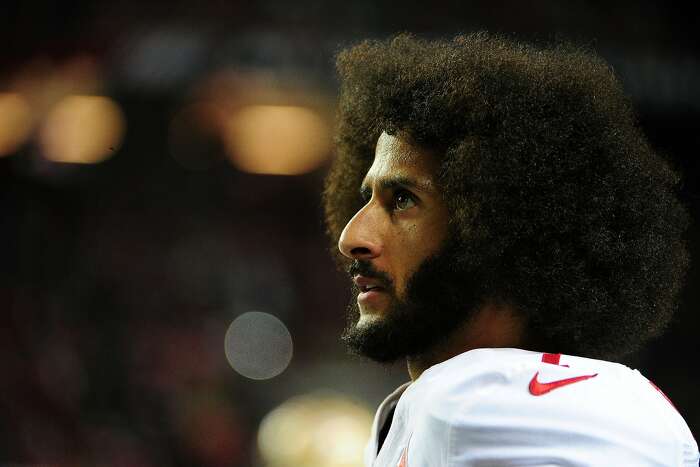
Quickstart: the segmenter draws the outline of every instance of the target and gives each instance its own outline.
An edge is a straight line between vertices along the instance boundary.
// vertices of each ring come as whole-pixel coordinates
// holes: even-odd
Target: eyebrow
[[[403,176],[393,176],[389,177],[385,177],[375,180],[375,183],[380,191],[389,190],[393,190],[399,188],[407,188],[427,192],[431,192],[433,185],[429,182],[420,182],[414,179]],[[360,192],[363,196],[367,196],[371,194],[371,187],[364,180],[360,188]]]

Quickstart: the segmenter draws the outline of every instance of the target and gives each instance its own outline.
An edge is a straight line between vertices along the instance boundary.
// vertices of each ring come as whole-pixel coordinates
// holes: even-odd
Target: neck
[[[523,321],[514,311],[511,307],[493,305],[489,304],[479,309],[472,318],[468,320],[451,334],[447,340],[424,354],[407,358],[407,368],[412,381],[416,380],[427,369],[434,365],[442,362],[467,351],[480,348],[517,347],[522,343]]]

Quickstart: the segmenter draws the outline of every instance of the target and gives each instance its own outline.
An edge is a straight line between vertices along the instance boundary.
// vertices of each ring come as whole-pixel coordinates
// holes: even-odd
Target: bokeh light
[[[31,109],[29,104],[23,96],[17,93],[0,93],[0,157],[14,153],[29,137],[32,129],[33,118]]]
[[[77,95],[66,97],[56,104],[49,113],[40,132],[40,145],[42,149],[42,154],[46,159],[56,162],[90,164],[100,162],[112,156],[121,144],[125,129],[125,120],[122,112],[117,103],[107,97]]]
[[[241,315],[232,322],[225,335],[225,352],[227,360],[233,369],[243,376],[255,380],[263,380],[272,378],[282,373],[290,363],[293,352],[293,344],[291,336],[284,323],[271,314],[255,311],[251,311]]]
[[[258,435],[258,447],[265,467],[361,467],[364,447],[370,434],[372,419],[372,415],[368,408],[343,396],[329,393],[317,393],[292,398],[281,405],[266,416],[261,423]]]
[[[319,166],[330,152],[330,139],[328,126],[322,118],[310,108],[288,105],[252,105],[243,107],[237,111],[225,122],[223,138],[229,157],[237,168],[243,171],[263,174],[294,175],[308,172]]]

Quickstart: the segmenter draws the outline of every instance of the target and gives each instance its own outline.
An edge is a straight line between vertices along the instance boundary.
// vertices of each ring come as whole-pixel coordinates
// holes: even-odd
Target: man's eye
[[[395,194],[394,199],[394,205],[395,209],[400,211],[408,209],[416,205],[414,197],[409,193],[405,191],[402,191]]]

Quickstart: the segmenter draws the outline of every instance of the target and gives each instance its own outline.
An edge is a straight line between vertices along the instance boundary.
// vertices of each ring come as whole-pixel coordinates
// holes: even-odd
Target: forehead
[[[405,138],[388,134],[384,132],[378,137],[374,160],[365,178],[365,182],[380,178],[404,176],[423,180],[432,183],[437,167],[437,159],[429,150],[409,143]]]

